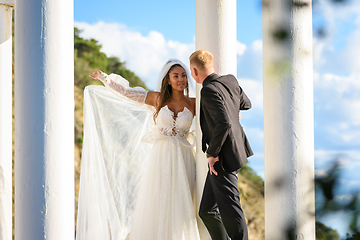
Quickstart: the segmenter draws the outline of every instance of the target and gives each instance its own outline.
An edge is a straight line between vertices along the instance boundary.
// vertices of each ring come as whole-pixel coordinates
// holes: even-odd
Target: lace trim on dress
[[[136,87],[132,88],[129,86],[129,82],[124,78],[119,75],[115,74],[112,74],[108,75],[105,73],[101,73],[98,78],[103,82],[105,86],[128,98],[138,103],[144,104],[148,91],[141,87]]]
[[[182,137],[182,138],[186,136],[189,132],[188,130],[184,131],[180,130],[181,129],[176,129],[175,127],[171,129],[169,128],[163,128],[163,127],[159,129],[160,133],[166,136],[177,136]]]

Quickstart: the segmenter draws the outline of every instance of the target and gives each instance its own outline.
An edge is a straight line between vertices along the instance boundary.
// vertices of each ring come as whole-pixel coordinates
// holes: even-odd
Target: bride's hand
[[[97,80],[99,76],[102,72],[103,71],[99,70],[95,72],[94,72],[88,76],[90,76],[90,77]]]

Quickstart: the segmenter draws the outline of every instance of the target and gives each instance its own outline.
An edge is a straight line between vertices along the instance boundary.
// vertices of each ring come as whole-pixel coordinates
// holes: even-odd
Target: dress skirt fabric
[[[174,137],[169,137],[155,141],[153,146],[144,172],[136,205],[136,209],[130,235],[130,240],[151,240],[155,239],[182,240],[194,240],[199,239],[193,201],[195,181],[195,166],[193,149],[183,145]]]
[[[200,240],[199,236],[194,207],[195,163],[193,146],[189,142],[191,135],[189,131],[193,117],[191,112],[185,108],[175,119],[172,113],[166,106],[159,112],[156,125],[152,122],[152,111],[144,105],[141,106],[123,97],[115,95],[107,88],[100,86],[87,86],[84,92],[84,133],[79,195],[76,240],[85,240]]]

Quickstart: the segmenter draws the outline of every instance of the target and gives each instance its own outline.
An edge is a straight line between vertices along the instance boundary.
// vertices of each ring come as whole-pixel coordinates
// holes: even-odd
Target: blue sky
[[[326,174],[326,170],[333,159],[340,158],[342,173],[341,177],[341,187],[337,190],[338,197],[345,201],[351,191],[360,189],[360,132],[360,3],[354,0],[345,5],[331,4],[329,0],[318,0],[314,6],[313,21],[314,31],[313,44],[314,66],[314,80],[315,170],[318,175]],[[102,50],[109,56],[117,56],[146,83],[149,88],[153,89],[162,66],[168,58],[177,58],[188,64],[188,57],[195,49],[195,0],[172,1],[124,0],[104,0],[100,2],[93,0],[75,0],[75,26],[82,30],[81,37],[97,39],[103,46]],[[263,148],[262,57],[262,22],[261,3],[257,0],[237,0],[238,75],[239,82],[252,101],[254,109],[243,113],[242,123],[255,153],[249,160],[251,166],[260,176],[264,177]],[[344,236],[346,230],[338,217],[323,219],[324,223],[336,229]],[[325,37],[319,37],[316,33],[320,27],[325,27]]]

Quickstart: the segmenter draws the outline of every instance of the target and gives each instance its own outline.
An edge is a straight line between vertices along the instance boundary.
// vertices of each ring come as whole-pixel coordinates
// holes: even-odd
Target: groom
[[[203,134],[202,139],[202,150],[207,154],[209,169],[204,187],[199,213],[213,240],[226,240],[230,238],[233,240],[248,240],[248,233],[243,211],[240,204],[239,194],[237,180],[237,174],[247,161],[247,157],[253,155],[252,151],[242,127],[239,122],[239,110],[246,110],[251,108],[251,102],[243,91],[235,77],[231,75],[218,76],[214,73],[213,62],[213,57],[211,53],[203,50],[199,50],[190,55],[190,62],[191,74],[197,83],[202,84],[200,107],[200,123]]]

